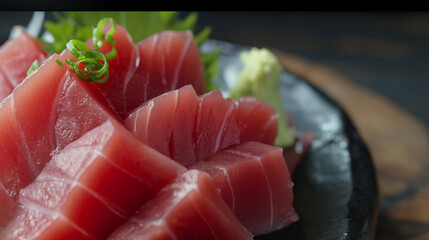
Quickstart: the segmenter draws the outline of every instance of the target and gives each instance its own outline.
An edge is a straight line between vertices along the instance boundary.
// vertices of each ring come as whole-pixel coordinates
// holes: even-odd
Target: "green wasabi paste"
[[[247,51],[241,53],[241,59],[243,64],[243,68],[238,77],[237,81],[231,89],[228,96],[233,99],[238,99],[244,96],[250,96],[260,100],[270,105],[279,112],[278,130],[278,134],[274,144],[283,147],[292,145],[295,140],[295,134],[294,130],[290,128],[284,111],[280,89],[280,80],[283,69],[275,55],[267,49],[254,47]]]

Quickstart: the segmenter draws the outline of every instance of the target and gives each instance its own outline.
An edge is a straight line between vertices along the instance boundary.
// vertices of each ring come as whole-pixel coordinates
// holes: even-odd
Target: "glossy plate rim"
[[[291,239],[340,239],[349,240],[374,239],[378,212],[378,190],[375,170],[371,154],[351,119],[341,107],[322,91],[304,79],[284,70],[281,81],[281,91],[285,108],[295,119],[299,130],[313,130],[321,136],[318,142],[313,143],[309,152],[297,169],[293,179],[295,183],[294,190],[295,197],[294,206],[300,216],[300,220],[281,230],[262,236],[256,236],[255,239],[262,240]],[[215,81],[223,92],[227,91],[229,79],[237,76],[241,68],[240,53],[253,47],[214,39],[209,39],[201,48],[203,52],[209,52],[217,49],[221,49],[219,68],[219,76]],[[300,127],[300,119],[303,123]],[[297,102],[299,106],[295,106]]]

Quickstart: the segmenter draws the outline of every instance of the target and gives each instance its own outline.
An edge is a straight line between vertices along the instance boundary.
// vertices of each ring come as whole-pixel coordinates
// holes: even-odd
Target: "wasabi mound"
[[[295,140],[295,131],[289,127],[288,121],[283,106],[280,90],[280,81],[283,68],[274,54],[265,48],[258,48],[254,47],[247,51],[241,53],[241,59],[243,64],[243,68],[238,77],[237,81],[231,89],[228,96],[233,99],[238,99],[243,96],[250,96],[265,102],[273,107],[279,112],[278,131],[278,135],[275,141],[275,145],[284,147],[292,145]]]

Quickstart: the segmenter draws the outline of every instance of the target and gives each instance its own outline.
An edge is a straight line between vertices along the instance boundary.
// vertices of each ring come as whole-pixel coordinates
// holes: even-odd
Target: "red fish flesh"
[[[175,90],[165,93],[148,101],[133,112],[124,122],[126,127],[136,135],[139,139],[180,163],[186,167],[210,157],[221,149],[246,141],[260,141],[267,144],[273,144],[277,131],[277,112],[267,104],[252,98],[244,98],[238,101],[226,98],[217,90],[198,96],[192,86],[188,85]]]
[[[295,211],[293,205],[293,186],[288,169],[282,154],[282,148],[257,142],[250,141],[230,147],[217,153],[209,159],[205,161],[201,161],[190,167],[192,169],[197,169],[206,171],[211,175],[217,188],[219,188],[223,198],[236,216],[249,231],[254,235],[258,235],[268,233],[282,228],[298,220],[298,216]]]
[[[185,32],[173,31],[164,31],[156,34],[136,44],[135,45],[129,33],[120,25],[116,25],[116,31],[112,36],[115,40],[115,47],[117,51],[117,56],[108,61],[110,75],[108,81],[102,84],[93,83],[89,83],[95,90],[100,92],[106,99],[110,106],[121,119],[126,118],[130,112],[145,102],[159,95],[186,85],[191,84],[200,95],[204,92],[204,85],[203,66],[198,48],[194,40],[193,34],[189,31]],[[101,52],[106,53],[111,51],[112,47],[105,40]],[[66,58],[75,59],[67,49],[61,54]],[[86,42],[90,49],[95,48],[91,39]],[[106,32],[110,29],[111,25],[109,25],[103,30]]]
[[[27,71],[35,60],[38,60],[39,64],[42,64],[47,57],[47,53],[41,49],[41,45],[36,39],[31,36],[22,28],[17,26],[16,28],[20,34],[16,37],[8,40],[0,47],[0,102],[10,94],[16,86],[22,82],[27,75]]]
[[[34,180],[50,159],[52,155],[62,149],[69,143],[77,139],[88,131],[108,120],[117,118],[100,102],[102,98],[91,93],[85,84],[72,72],[65,67],[61,67],[54,60],[62,57],[56,54],[48,59],[19,85],[14,90],[0,105],[0,228],[6,223],[16,202],[19,190]]]
[[[217,239],[228,240],[248,240],[253,239],[251,234],[236,218],[222,199],[212,180],[208,174],[204,172],[195,170],[189,170],[181,175],[173,182],[161,190],[154,198],[149,201],[140,209],[138,213],[117,229],[107,240],[135,240],[139,239],[162,240],[213,240]]]
[[[34,181],[20,192],[18,206],[10,223],[5,229],[2,236],[6,239],[38,239],[42,240],[51,239],[104,239],[117,227],[124,222],[149,199],[157,192],[173,180],[186,169],[177,163],[144,144],[136,138],[120,124],[115,121],[107,121],[102,125],[88,132],[76,141],[71,143],[56,155],[52,159]]]

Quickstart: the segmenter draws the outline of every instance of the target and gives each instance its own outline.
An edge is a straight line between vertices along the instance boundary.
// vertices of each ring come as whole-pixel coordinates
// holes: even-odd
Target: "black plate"
[[[294,206],[300,217],[299,221],[281,230],[262,236],[254,237],[258,240],[293,239],[320,240],[345,239],[349,240],[366,239],[373,239],[374,235],[378,208],[378,199],[376,177],[371,157],[368,150],[350,119],[340,106],[316,88],[297,76],[285,71],[282,76],[281,91],[285,107],[292,117],[299,131],[310,130],[317,136],[304,160],[298,167],[293,178],[295,184],[294,191]],[[203,51],[210,51],[216,48],[222,48],[220,59],[220,74],[216,81],[222,91],[227,89],[227,80],[236,77],[241,68],[239,53],[251,47],[214,40],[210,40],[202,46]]]

